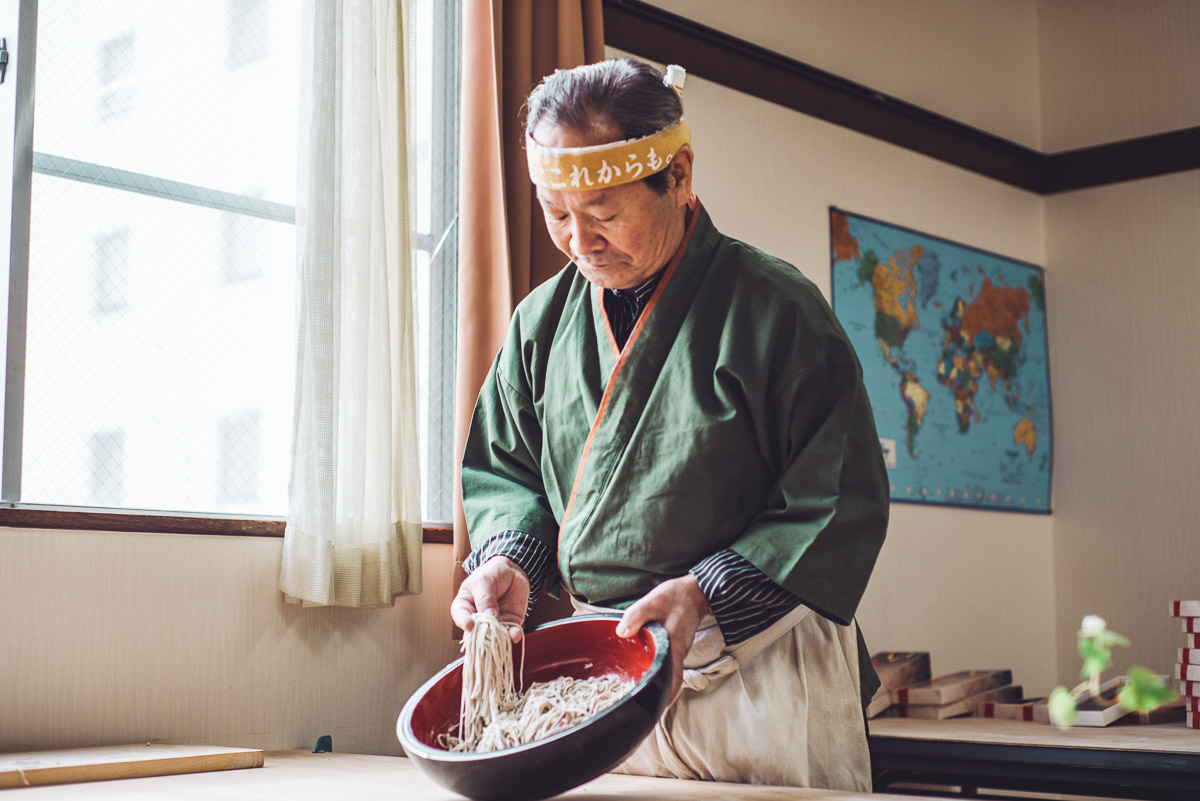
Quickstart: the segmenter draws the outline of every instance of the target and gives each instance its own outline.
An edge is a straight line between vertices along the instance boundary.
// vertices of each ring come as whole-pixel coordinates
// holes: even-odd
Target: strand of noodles
[[[502,712],[486,726],[476,750],[483,752],[513,747],[541,739],[590,718],[615,702],[632,687],[632,682],[627,682],[615,676],[602,676],[583,679],[561,677],[549,682],[535,682],[521,698],[516,708]]]
[[[519,698],[515,689],[511,642],[507,631],[508,627],[492,615],[477,614],[471,631],[464,635],[464,658],[462,695],[460,704],[459,741],[450,750],[476,750],[487,724],[506,710],[516,705]]]
[[[523,695],[514,691],[512,650],[506,626],[493,616],[480,614],[475,616],[475,626],[464,637],[463,685],[458,735],[444,734],[439,736],[439,744],[451,751],[492,751],[533,742],[589,718],[615,702],[634,684],[614,676],[591,677],[586,679],[561,677],[549,682],[534,682]]]

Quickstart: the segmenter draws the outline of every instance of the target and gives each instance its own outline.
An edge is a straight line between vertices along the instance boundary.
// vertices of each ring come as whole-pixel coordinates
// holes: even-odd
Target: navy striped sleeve
[[[697,564],[689,572],[695,576],[717,622],[727,645],[735,645],[766,629],[801,603],[800,599],[776,583],[741,555],[727,549],[716,553]]]
[[[491,537],[471,552],[462,565],[468,575],[493,556],[506,556],[525,572],[530,584],[530,594],[526,612],[527,616],[549,582],[558,583],[557,568],[552,550],[544,543],[531,535],[517,530],[509,530]]]

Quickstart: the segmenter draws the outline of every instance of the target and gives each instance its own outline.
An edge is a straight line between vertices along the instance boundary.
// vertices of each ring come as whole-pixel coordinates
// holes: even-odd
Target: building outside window
[[[127,31],[104,42],[100,47],[97,74],[100,85],[100,91],[98,103],[98,114],[101,121],[109,120],[128,113],[132,111],[134,92],[133,79],[135,66],[136,46],[136,38],[133,32]]]
[[[265,251],[266,223],[258,217],[228,211],[222,213],[221,219],[222,249],[222,281],[227,284],[264,278],[265,273],[263,255]]]
[[[227,65],[229,70],[235,70],[252,63],[268,59],[269,38],[261,34],[270,28],[269,15],[270,8],[268,0],[227,0]]]
[[[109,430],[95,433],[88,440],[88,483],[91,503],[96,506],[106,507],[121,506],[124,501],[125,475],[125,436],[122,430]]]
[[[255,504],[259,498],[261,474],[260,411],[255,410],[240,412],[228,415],[219,422],[217,432],[218,451],[215,478],[217,485],[217,502],[223,506],[232,507]]]
[[[94,311],[98,315],[104,315],[124,310],[128,307],[130,283],[127,274],[127,268],[131,261],[131,235],[128,227],[122,227],[114,231],[97,234],[93,240],[94,287],[93,294]]]

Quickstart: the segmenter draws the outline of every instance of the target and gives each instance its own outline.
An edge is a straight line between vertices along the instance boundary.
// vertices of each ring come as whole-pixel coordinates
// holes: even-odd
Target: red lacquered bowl
[[[534,743],[492,752],[448,752],[437,744],[438,735],[449,731],[459,720],[463,659],[456,660],[430,679],[407,700],[397,722],[397,735],[406,753],[423,772],[439,784],[474,800],[498,801],[543,799],[572,789],[618,766],[651,731],[668,703],[671,678],[668,635],[662,626],[653,622],[630,638],[619,638],[614,631],[621,616],[605,614],[575,617],[547,623],[529,632],[514,650],[514,669],[519,669],[524,648],[524,685],[560,677],[585,678],[612,674],[635,682],[634,688],[616,703],[589,719]]]

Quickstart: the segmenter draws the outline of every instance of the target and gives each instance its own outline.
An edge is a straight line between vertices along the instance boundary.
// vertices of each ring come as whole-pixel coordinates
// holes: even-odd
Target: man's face
[[[681,241],[684,229],[685,208],[690,198],[690,148],[683,147],[687,157],[676,159],[668,169],[668,191],[661,196],[641,181],[594,191],[566,191],[538,188],[537,195],[543,210],[548,231],[556,246],[573,261],[589,282],[604,289],[629,289],[640,285],[666,265]],[[546,147],[583,147],[615,141],[621,137],[610,131],[583,133],[542,123],[533,130],[533,140]]]

